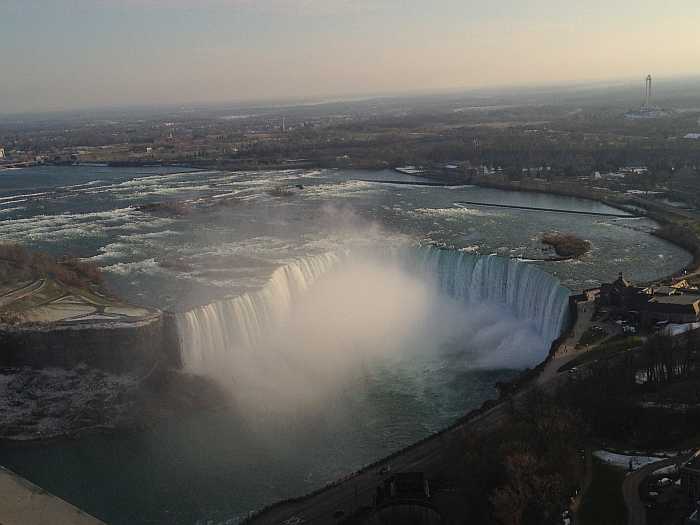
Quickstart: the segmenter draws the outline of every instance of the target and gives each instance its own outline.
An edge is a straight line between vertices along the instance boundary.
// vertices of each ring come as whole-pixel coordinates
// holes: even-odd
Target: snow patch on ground
[[[593,456],[610,465],[628,470],[631,462],[632,470],[636,470],[649,464],[666,459],[665,457],[628,455],[615,453],[604,450],[598,450],[593,452]]]
[[[653,472],[654,475],[665,475],[676,474],[678,471],[678,467],[675,465],[669,465],[669,466],[658,469]]]

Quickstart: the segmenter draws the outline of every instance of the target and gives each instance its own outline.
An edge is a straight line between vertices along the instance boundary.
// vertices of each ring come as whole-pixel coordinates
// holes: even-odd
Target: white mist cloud
[[[490,368],[521,368],[535,364],[546,354],[547,345],[526,320],[517,319],[502,305],[461,303],[442,293],[433,277],[406,270],[398,258],[384,256],[379,245],[376,250],[339,258],[315,257],[280,270],[260,293],[215,306],[209,306],[188,315],[189,335],[183,339],[188,369],[211,376],[232,393],[232,397],[245,413],[257,415],[293,412],[311,414],[324,409],[329,401],[341,390],[359,387],[367,370],[394,362],[410,368],[429,356],[440,363],[443,352],[458,357],[452,365],[464,370]],[[310,273],[318,276],[309,281]]]

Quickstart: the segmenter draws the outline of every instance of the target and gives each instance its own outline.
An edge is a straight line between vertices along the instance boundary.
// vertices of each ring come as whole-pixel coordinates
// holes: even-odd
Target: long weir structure
[[[457,206],[475,206],[492,207],[530,211],[539,211],[605,217],[630,219],[639,218],[639,216],[628,213],[600,212],[543,207],[473,201],[457,201],[453,203]],[[462,187],[470,184],[463,182],[449,183],[445,182],[417,181],[385,180],[362,179],[357,179],[363,182],[382,184],[414,186],[438,187],[451,188]],[[583,197],[579,199],[589,200]]]
[[[453,204],[460,206],[477,206],[492,207],[533,211],[538,211],[562,213],[593,216],[620,218],[630,219],[637,218],[637,216],[627,213],[598,212],[578,210],[571,210],[558,208],[538,207],[521,205],[507,204],[491,203],[472,201],[458,201]]]

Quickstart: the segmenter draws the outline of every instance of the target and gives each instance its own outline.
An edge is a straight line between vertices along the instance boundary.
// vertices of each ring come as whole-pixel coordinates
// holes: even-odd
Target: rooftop
[[[699,449],[692,458],[686,462],[682,467],[687,468],[700,471],[700,451]]]
[[[694,305],[696,303],[700,302],[700,297],[693,295],[671,295],[669,296],[655,296],[649,301],[658,304],[690,305]]]
[[[668,296],[676,294],[678,291],[678,289],[670,286],[661,286],[657,287],[651,287],[647,289],[652,295],[657,295]]]

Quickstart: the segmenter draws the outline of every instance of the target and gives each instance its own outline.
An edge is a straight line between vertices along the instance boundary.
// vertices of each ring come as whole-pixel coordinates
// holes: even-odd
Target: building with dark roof
[[[644,309],[647,319],[654,321],[666,321],[679,324],[696,322],[700,317],[700,297],[693,295],[653,295],[646,304]]]
[[[442,523],[442,517],[437,508],[432,504],[429,483],[422,472],[408,472],[404,473],[398,473],[385,480],[383,484],[377,488],[375,499],[375,509],[366,523],[373,525],[437,525]]]
[[[700,451],[699,449],[691,459],[681,466],[680,471],[681,486],[692,503],[700,501]]]
[[[624,279],[623,275],[621,272],[617,279],[611,283],[603,284],[600,289],[600,294],[598,300],[602,305],[623,308],[629,305],[631,299],[634,299],[638,294],[643,293],[643,289],[632,286],[631,283]]]
[[[621,275],[613,282],[601,286],[598,304],[618,314],[636,316],[642,324],[647,323],[664,322],[678,324],[692,323],[700,320],[700,296],[694,293],[687,293],[681,288],[668,286],[643,288],[634,286]]]

